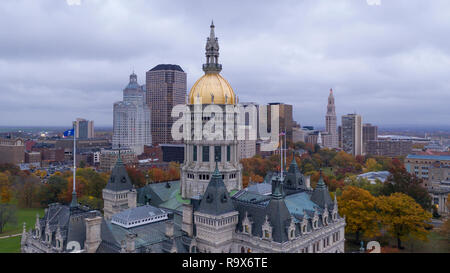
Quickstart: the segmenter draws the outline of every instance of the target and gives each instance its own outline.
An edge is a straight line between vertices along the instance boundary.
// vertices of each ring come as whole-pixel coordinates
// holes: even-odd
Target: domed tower
[[[228,191],[238,190],[242,189],[242,176],[241,172],[242,168],[237,155],[238,149],[237,132],[236,134],[237,114],[228,112],[226,114],[226,109],[237,104],[237,98],[231,86],[226,79],[221,76],[222,65],[218,62],[219,58],[219,43],[214,31],[215,27],[213,22],[210,27],[210,35],[207,39],[206,46],[206,63],[202,65],[205,74],[199,79],[194,84],[190,90],[187,103],[191,114],[191,128],[193,128],[191,140],[185,140],[185,157],[184,162],[181,167],[181,193],[183,198],[191,198],[192,196],[203,195],[215,169],[215,163],[217,160],[219,170]],[[201,137],[196,137],[195,127],[194,123],[201,124],[204,129],[212,120],[219,121],[223,126],[217,127],[222,132],[221,137],[211,139],[200,133]],[[205,109],[209,109],[211,105],[221,110],[205,115]]]

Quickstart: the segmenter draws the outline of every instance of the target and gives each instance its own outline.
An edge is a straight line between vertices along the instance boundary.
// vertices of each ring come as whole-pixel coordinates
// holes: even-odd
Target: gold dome
[[[194,104],[199,96],[200,98],[200,104],[235,104],[236,102],[235,94],[232,88],[226,79],[223,78],[220,74],[216,73],[207,73],[196,81],[190,91],[188,104]]]

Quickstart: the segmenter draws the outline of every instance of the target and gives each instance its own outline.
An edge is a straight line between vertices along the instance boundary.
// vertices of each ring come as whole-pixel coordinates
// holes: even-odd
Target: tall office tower
[[[326,132],[328,133],[328,137],[324,138],[324,141],[323,146],[329,148],[338,148],[339,144],[338,142],[337,123],[337,119],[335,109],[335,105],[334,100],[333,91],[331,88],[329,93],[327,109],[326,118]]]
[[[363,151],[362,126],[362,116],[355,114],[350,114],[342,116],[342,128],[341,126],[342,134],[342,147],[344,151],[351,154],[355,156],[358,155],[362,155]]]
[[[75,122],[75,133],[77,138],[80,139],[86,139],[93,138],[95,137],[94,132],[94,122],[81,118],[77,118]]]
[[[292,105],[281,103],[275,102],[277,103],[269,103],[268,107],[267,108],[267,124],[268,130],[271,130],[271,106],[279,105],[279,131],[280,133],[286,131],[286,137],[287,141],[292,142],[293,140],[293,123],[294,125],[293,116],[293,109]]]
[[[225,110],[227,105],[237,105],[237,100],[236,95],[228,81],[219,74],[223,66],[218,62],[219,52],[219,47],[218,40],[215,36],[213,23],[210,27],[210,37],[207,38],[206,49],[206,63],[203,65],[204,75],[194,83],[189,93],[188,102],[188,106],[192,114],[191,125],[192,130],[191,140],[185,140],[185,151],[184,162],[181,166],[181,194],[183,198],[189,198],[199,195],[203,195],[214,172],[217,161],[217,166],[227,190],[229,191],[242,189],[242,166],[239,161],[238,154],[238,147],[237,134],[225,135],[221,138],[208,139],[203,133],[200,140],[195,140],[195,121],[200,121],[203,127],[210,119],[202,114],[203,110],[211,104],[220,107],[222,113],[213,113],[211,117],[223,122],[222,128],[227,128],[226,124],[232,123],[234,128],[237,124],[238,115],[226,115]]]
[[[256,153],[256,144],[258,137],[258,133],[259,127],[258,129],[259,116],[258,118],[259,112],[259,105],[253,102],[242,102],[238,104],[244,108],[245,114],[245,119],[243,120],[245,127],[245,140],[238,140],[238,159],[249,158],[253,157]],[[257,113],[254,113],[248,108],[254,107]],[[254,119],[254,123],[252,120],[251,114],[255,114]],[[252,128],[248,127],[252,124]]]
[[[363,152],[366,153],[367,153],[367,146],[369,141],[374,141],[378,140],[378,127],[376,126],[374,126],[369,123],[365,123],[364,125],[363,123]]]
[[[171,134],[171,130],[174,120],[171,116],[172,108],[177,105],[186,103],[186,74],[179,65],[165,64],[159,64],[146,73],[146,85],[147,103],[151,109],[152,137],[153,146],[160,144],[174,143]]]
[[[113,143],[112,144],[114,149],[125,148],[132,149],[136,155],[140,155],[144,149],[144,145],[151,145],[152,142],[151,129],[150,110],[145,102],[145,92],[142,86],[139,85],[137,81],[137,74],[131,74],[129,83],[123,91],[123,101],[114,103]]]

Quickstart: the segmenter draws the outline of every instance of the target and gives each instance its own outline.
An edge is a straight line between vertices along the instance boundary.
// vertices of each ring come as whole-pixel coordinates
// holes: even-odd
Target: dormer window
[[[243,229],[243,233],[247,234],[251,234],[252,232],[252,223],[249,218],[248,215],[247,211],[244,218],[242,221]]]
[[[288,229],[288,236],[290,240],[296,239],[295,238],[295,224],[292,218],[291,217],[291,222]]]
[[[272,228],[270,224],[268,216],[266,216],[265,222],[262,226],[263,235],[263,239],[270,240],[272,239]]]
[[[313,223],[313,228],[316,229],[318,228],[318,220],[314,220]]]
[[[333,212],[332,217],[332,218],[334,222],[337,218],[337,212]]]
[[[323,220],[324,225],[328,225],[328,218],[329,217],[325,216],[324,215]]]

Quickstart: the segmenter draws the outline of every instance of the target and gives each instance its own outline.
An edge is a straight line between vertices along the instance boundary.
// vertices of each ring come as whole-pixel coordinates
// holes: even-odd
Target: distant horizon
[[[371,123],[373,125],[378,126],[379,129],[419,129],[423,130],[425,129],[442,130],[446,130],[444,131],[450,130],[450,124],[444,125],[439,125],[403,124],[386,124],[382,125]],[[0,125],[0,129],[16,128],[20,129],[21,128],[29,129],[30,128],[50,128],[55,129],[66,128],[70,128],[70,125]],[[112,129],[114,127],[111,125],[96,125],[94,120],[94,128],[108,129]],[[325,127],[324,125],[310,124],[306,123],[301,125],[302,127],[307,126],[312,126],[315,128],[324,129]]]

